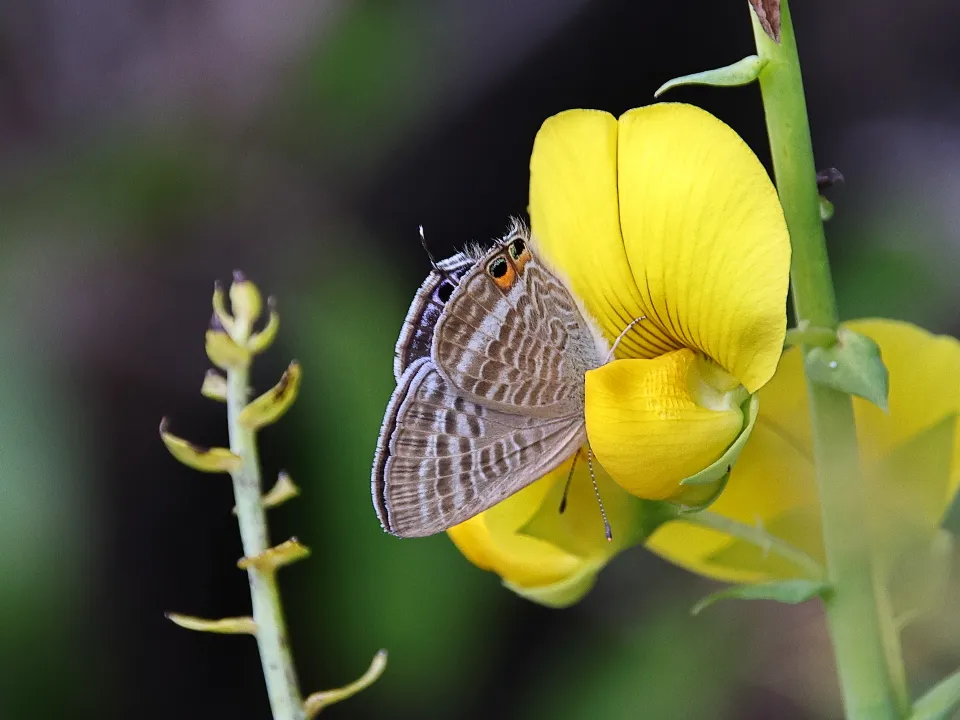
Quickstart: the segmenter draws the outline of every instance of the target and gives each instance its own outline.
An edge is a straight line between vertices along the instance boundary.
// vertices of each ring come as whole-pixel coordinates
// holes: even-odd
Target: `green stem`
[[[306,716],[293,662],[277,583],[275,570],[251,564],[247,569],[251,593],[253,619],[256,625],[256,637],[274,720],[303,720]],[[255,432],[242,426],[237,418],[249,400],[249,366],[227,370],[227,407],[231,451],[242,459],[241,467],[232,477],[244,557],[252,558],[264,553],[270,546],[265,510],[261,501],[262,491]]]
[[[678,516],[675,520],[692,525],[719,531],[725,534],[745,541],[767,552],[774,553],[802,570],[807,577],[823,580],[825,576],[825,569],[815,559],[796,547],[766,532],[763,528],[738,522],[722,515],[707,510]]]
[[[857,439],[851,398],[846,394],[808,382],[814,457],[818,481],[828,577],[834,591],[825,605],[847,716],[852,719],[886,720],[900,717],[897,695],[886,660],[879,604],[875,592],[870,546],[866,523],[867,503],[858,465]],[[792,244],[791,281],[798,326],[805,321],[814,327],[837,328],[838,315],[819,206],[814,160],[795,37],[787,0],[780,0],[781,38],[779,45],[766,34],[751,11],[758,54],[768,62],[759,76],[776,180]]]

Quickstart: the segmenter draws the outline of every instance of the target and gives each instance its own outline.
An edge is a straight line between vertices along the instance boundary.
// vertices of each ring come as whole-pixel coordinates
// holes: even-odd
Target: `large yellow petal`
[[[798,445],[765,415],[765,392],[761,390],[760,417],[752,434],[732,471],[725,489],[709,511],[752,527],[759,527],[816,557],[821,556],[815,478],[809,449]],[[683,521],[672,521],[660,527],[647,542],[649,548],[672,562],[702,575],[730,582],[756,582],[781,577],[793,577],[801,574],[799,567],[787,565],[776,555],[751,546],[737,548],[747,544],[719,531],[694,526]],[[782,521],[798,514],[808,522],[804,526]],[[802,389],[802,376],[790,375],[800,383]],[[778,372],[774,382],[782,376]]]
[[[911,324],[887,320],[860,320],[846,325],[878,342],[890,374],[890,413],[884,413],[865,400],[854,398],[863,471],[872,498],[864,512],[871,512],[875,531],[883,533],[883,552],[897,554],[912,538],[918,513],[925,515],[926,530],[932,533],[960,485],[960,437],[954,436],[952,469],[948,483],[926,472],[922,462],[901,479],[885,477],[893,453],[960,410],[960,342],[951,337],[936,336]],[[753,433],[732,472],[729,484],[709,511],[749,525],[761,525],[771,534],[819,559],[823,556],[805,384],[800,351],[786,351],[774,378],[760,392],[760,416]],[[775,557],[723,533],[672,521],[655,532],[647,546],[666,558],[693,571],[722,580],[742,582],[794,576],[798,572]],[[890,518],[900,518],[895,526]]]
[[[619,120],[618,169],[620,220],[628,261],[641,296],[640,306],[649,321],[639,324],[656,326],[678,346],[697,348],[712,358],[753,393],[766,383],[774,373],[782,348],[786,325],[786,299],[790,259],[789,237],[776,192],[760,161],[732,129],[705,111],[683,104],[658,104],[628,111]]]
[[[632,321],[643,314],[639,291],[630,270],[620,230],[617,166],[618,123],[609,113],[590,110],[570,110],[547,119],[536,136],[530,163],[529,215],[536,253],[550,268],[565,280],[610,341],[614,340]],[[652,357],[680,346],[666,338],[648,323],[641,322],[618,347],[618,356]]]
[[[577,573],[584,562],[582,558],[562,550],[545,540],[518,534],[518,530],[528,522],[538,510],[544,498],[558,477],[558,471],[553,472],[486,511],[448,530],[449,536],[461,552],[476,566],[493,572],[517,586],[532,587],[557,583]]]
[[[921,431],[936,424],[949,414],[960,412],[960,343],[956,338],[933,334],[912,324],[884,319],[868,319],[847,323],[848,327],[875,340],[881,348],[882,358],[888,368],[890,380],[889,397],[889,413],[885,413],[871,403],[855,398],[854,402],[859,435],[865,463],[883,456]],[[960,439],[960,433],[956,439],[951,485],[948,489],[951,497],[960,480]]]
[[[735,439],[744,425],[744,417],[738,403],[710,408],[702,406],[695,395],[702,381],[697,354],[685,348],[650,360],[634,359],[617,360],[586,374],[586,426],[591,447],[604,468],[619,485],[636,496],[648,499],[668,499],[678,493],[680,481],[699,472],[719,458]]]

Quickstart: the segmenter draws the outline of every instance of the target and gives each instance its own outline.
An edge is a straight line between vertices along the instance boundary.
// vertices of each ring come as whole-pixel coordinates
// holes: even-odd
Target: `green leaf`
[[[942,680],[914,704],[910,720],[946,720],[952,711],[960,705],[960,670]]]
[[[864,398],[886,411],[889,386],[888,372],[881,358],[879,346],[871,339],[842,326],[837,332],[838,342],[830,347],[818,347],[808,351],[805,357],[806,374],[810,380],[824,386]]]
[[[688,85],[703,85],[723,87],[742,86],[755,81],[768,61],[756,55],[750,55],[730,65],[675,78],[666,82],[654,93],[654,97],[658,97],[665,92],[676,87]]]
[[[775,582],[735,586],[712,594],[702,599],[691,609],[691,613],[695,615],[716,602],[727,599],[758,600],[772,600],[788,604],[798,604],[819,597],[825,597],[830,591],[830,585],[822,581],[803,579],[795,579]]]

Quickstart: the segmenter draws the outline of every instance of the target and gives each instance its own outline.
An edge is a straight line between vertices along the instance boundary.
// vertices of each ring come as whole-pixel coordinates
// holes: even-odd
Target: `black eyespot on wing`
[[[523,253],[526,247],[524,240],[520,239],[516,239],[509,246],[511,257],[515,260],[519,259]]]
[[[500,279],[506,275],[509,269],[509,265],[506,259],[502,257],[497,257],[490,262],[487,269],[490,275],[495,279]]]
[[[454,289],[454,285],[448,281],[444,281],[439,286],[437,290],[437,296],[441,303],[446,303],[451,296]]]

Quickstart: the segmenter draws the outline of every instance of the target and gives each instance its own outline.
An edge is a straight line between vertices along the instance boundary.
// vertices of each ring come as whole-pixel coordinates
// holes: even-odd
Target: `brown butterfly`
[[[558,467],[585,444],[585,373],[603,364],[610,346],[558,276],[542,264],[531,247],[529,231],[517,221],[503,239],[484,255],[472,249],[438,263],[416,294],[397,342],[395,368],[397,385],[385,413],[372,470],[372,498],[384,530],[403,538],[439,533],[483,511]]]

